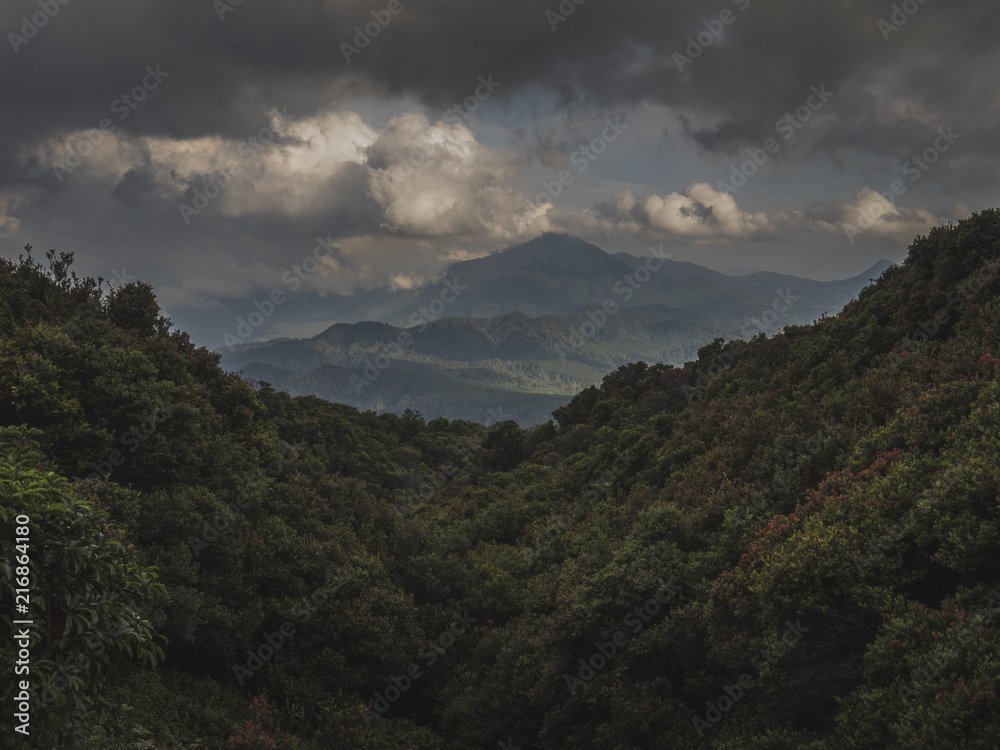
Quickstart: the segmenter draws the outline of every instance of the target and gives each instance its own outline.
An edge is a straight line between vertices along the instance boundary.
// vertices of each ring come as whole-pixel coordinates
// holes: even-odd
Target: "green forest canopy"
[[[507,420],[491,425],[368,412],[245,383],[160,316],[152,288],[138,281],[104,292],[101,280],[75,276],[68,253],[0,262],[0,504],[5,599],[13,601],[14,517],[29,515],[35,628],[31,643],[34,746],[97,748],[698,748],[993,748],[998,737],[1000,524],[998,501],[1000,282],[1000,211],[988,210],[915,239],[904,265],[891,267],[837,316],[744,343],[716,340],[683,368],[637,362],[620,368],[555,412],[553,421],[528,431]],[[17,644],[4,639],[3,668],[13,670]],[[13,678],[0,680],[5,706],[13,705]]]

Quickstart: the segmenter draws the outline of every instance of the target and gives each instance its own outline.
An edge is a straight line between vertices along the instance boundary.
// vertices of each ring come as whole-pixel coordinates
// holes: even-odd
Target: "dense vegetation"
[[[246,378],[265,381],[294,395],[312,395],[365,410],[404,412],[408,407],[430,418],[487,420],[487,406],[502,404],[508,418],[527,428],[549,421],[553,411],[624,363],[656,358],[680,364],[694,356],[700,345],[722,331],[686,320],[666,321],[656,316],[624,309],[608,317],[597,304],[588,309],[566,317],[545,316],[532,318],[518,312],[491,319],[445,318],[426,325],[402,329],[379,323],[339,324],[310,339],[280,340],[223,348],[220,365],[225,369],[238,371]]]
[[[744,343],[715,340],[683,368],[639,363],[623,366],[555,412],[553,422],[525,431],[499,413],[491,426],[367,412],[238,380],[159,315],[152,289],[138,282],[103,293],[99,280],[76,278],[68,269],[71,256],[50,254],[48,270],[29,258],[0,265],[0,429],[0,447],[4,600],[12,600],[13,515],[30,515],[34,603],[33,673],[38,747],[104,748],[602,748],[993,748],[1000,729],[1000,505],[1000,262],[1000,211],[990,210],[916,239],[904,264],[890,268],[837,316]],[[80,553],[118,569],[97,587],[61,553],[70,538]],[[105,667],[73,666],[97,639],[111,648]],[[40,700],[41,680],[62,670],[68,679],[50,681],[48,702]],[[14,668],[14,644],[4,638],[3,670]],[[12,705],[7,673],[0,681],[4,705]]]

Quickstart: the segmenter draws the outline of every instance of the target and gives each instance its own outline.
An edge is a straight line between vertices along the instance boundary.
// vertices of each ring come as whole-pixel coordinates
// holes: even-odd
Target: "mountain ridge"
[[[548,233],[484,257],[452,263],[438,281],[416,289],[376,289],[311,301],[301,311],[290,302],[288,308],[307,321],[261,329],[263,341],[290,336],[289,330],[301,331],[298,337],[310,337],[337,323],[376,321],[407,327],[429,317],[421,309],[439,308],[442,296],[452,299],[446,283],[456,280],[465,290],[447,305],[441,316],[489,318],[520,311],[532,317],[573,314],[592,302],[621,297],[614,290],[650,258],[621,252],[609,253],[595,245],[566,234]],[[687,261],[675,261],[667,256],[669,248],[660,246],[655,252],[664,257],[657,271],[635,293],[637,299],[629,304],[670,307],[674,318],[688,314],[693,322],[708,322],[736,332],[752,305],[768,305],[773,291],[766,284],[801,285],[815,298],[814,317],[839,309],[849,300],[836,286],[856,288],[859,280],[878,275],[890,262],[880,261],[851,279],[823,282],[770,271],[755,272],[773,276],[733,277]],[[708,321],[694,307],[708,298],[719,304],[714,318]],[[737,304],[731,305],[726,299],[735,295]]]
[[[309,339],[286,338],[219,349],[223,366],[297,395],[316,394],[361,408],[385,408],[398,412],[417,407],[429,417],[468,418],[473,412],[447,408],[447,398],[420,380],[421,396],[415,400],[407,395],[404,381],[394,376],[353,391],[345,382],[379,358],[396,371],[422,370],[430,366],[453,373],[464,384],[472,362],[479,372],[491,371],[485,398],[495,403],[508,403],[508,410],[525,427],[548,420],[548,413],[522,408],[525,377],[544,395],[565,398],[576,388],[594,384],[614,368],[635,360],[680,365],[696,356],[697,350],[713,339],[776,332],[786,325],[808,323],[837,309],[892,264],[882,260],[852,279],[825,283],[766,271],[735,279],[695,264],[660,257],[646,269],[647,259],[619,253],[617,257],[570,235],[548,234],[491,256],[453,264],[444,280],[458,291],[442,296],[440,283],[420,292],[423,296],[382,320],[334,324]],[[457,402],[472,403],[453,378],[441,388],[451,388]],[[466,314],[494,309],[498,298],[506,311],[493,316]],[[389,383],[392,394],[368,395]]]

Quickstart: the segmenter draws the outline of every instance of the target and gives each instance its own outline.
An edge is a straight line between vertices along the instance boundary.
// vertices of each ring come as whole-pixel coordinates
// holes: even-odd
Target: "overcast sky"
[[[314,253],[320,236],[331,248],[298,292],[319,295],[383,287],[410,288],[439,280],[449,262],[484,255],[550,231],[570,232],[611,251],[645,254],[651,244],[717,270],[756,268],[822,279],[853,277],[882,258],[901,262],[909,240],[931,227],[998,204],[999,4],[994,0],[911,0],[895,5],[867,0],[563,0],[296,0],[5,0],[0,7],[0,242],[0,254],[15,258],[23,244],[76,252],[78,268],[92,275],[138,277],[153,284],[164,309],[181,325],[287,286],[282,274]]]

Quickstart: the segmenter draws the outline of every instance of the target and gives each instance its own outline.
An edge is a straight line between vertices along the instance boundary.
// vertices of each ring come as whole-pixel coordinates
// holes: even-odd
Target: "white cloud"
[[[462,124],[430,123],[424,114],[408,113],[392,119],[376,141],[368,149],[367,171],[369,190],[382,212],[382,226],[390,232],[426,236],[482,236],[494,238],[513,238],[525,230],[515,222],[524,208],[523,198],[510,186],[516,175],[516,161],[487,148],[476,141],[473,133]]]
[[[839,203],[833,200],[807,204],[800,210],[788,212],[746,212],[739,207],[735,195],[722,192],[705,183],[694,183],[681,191],[637,199],[630,190],[619,191],[608,200],[578,214],[560,212],[549,205],[543,208],[551,225],[555,230],[594,236],[631,236],[644,239],[671,238],[698,244],[721,244],[741,240],[805,240],[811,237],[835,235],[864,235],[902,245],[946,220],[923,207],[902,208],[869,186],[861,190],[849,201]],[[970,209],[959,203],[953,212],[956,219],[967,215]]]
[[[748,213],[739,208],[733,195],[721,192],[706,183],[693,183],[681,192],[673,192],[663,195],[650,195],[640,200],[635,197],[631,190],[624,190],[613,195],[610,201],[598,204],[578,217],[559,214],[552,217],[554,223],[560,223],[577,230],[588,228],[595,231],[675,237],[697,242],[722,241],[744,239],[773,234],[775,221],[786,221],[787,214]]]
[[[406,113],[393,118],[382,131],[366,124],[356,112],[336,111],[296,121],[275,121],[266,142],[236,141],[213,137],[184,140],[149,137],[131,140],[114,133],[100,134],[102,142],[63,178],[112,190],[137,166],[150,175],[160,199],[191,204],[192,190],[203,190],[215,174],[230,172],[226,187],[212,200],[210,212],[231,218],[274,215],[290,218],[319,215],[346,203],[368,198],[370,214],[359,219],[392,234],[428,237],[463,236],[509,240],[534,229],[523,197],[512,188],[518,161],[479,144],[465,124],[430,123],[424,114]],[[100,130],[78,132],[53,138],[22,154],[22,163],[38,163],[42,172],[57,164],[66,165],[80,142],[97,140]]]
[[[0,240],[4,239],[11,233],[17,230],[20,225],[20,221],[11,215],[22,201],[17,195],[4,193],[0,193]]]
[[[663,197],[651,195],[638,205],[652,228],[685,237],[712,237],[745,238],[768,229],[768,217],[765,213],[749,214],[739,210],[733,195],[720,192],[707,183],[693,183],[682,193],[671,193]]]
[[[869,187],[865,187],[855,195],[852,200],[840,206],[834,231],[843,232],[849,237],[865,234],[902,243],[908,243],[915,235],[925,233],[930,227],[945,223],[944,219],[937,216],[925,208],[904,208],[889,200],[886,196]],[[829,222],[824,222],[820,228],[829,229]]]
[[[410,289],[436,282],[450,263],[483,255],[549,231],[564,231],[601,244],[605,240],[728,246],[733,253],[745,243],[767,241],[788,246],[821,237],[828,243],[845,242],[844,223],[864,228],[867,239],[902,245],[942,220],[926,208],[901,208],[868,187],[849,200],[807,203],[798,211],[752,212],[739,205],[748,193],[727,194],[699,181],[679,191],[639,195],[624,189],[586,211],[564,211],[551,203],[535,205],[514,187],[523,162],[481,144],[463,123],[430,122],[424,114],[408,113],[391,118],[383,128],[372,127],[353,111],[329,111],[310,118],[273,122],[274,142],[255,148],[245,141],[215,137],[184,140],[104,134],[103,140],[65,179],[56,210],[33,199],[0,194],[0,234],[17,230],[19,219],[36,228],[49,217],[53,230],[69,238],[83,216],[94,226],[114,227],[112,243],[103,234],[88,239],[109,253],[108,262],[133,264],[136,238],[141,238],[146,269],[135,270],[156,283],[163,304],[169,308],[208,309],[281,286],[282,273],[311,253],[317,235],[332,236],[337,249],[301,286],[302,292],[322,296],[375,288]],[[21,154],[24,163],[43,173],[100,131],[81,131],[54,137]],[[187,226],[176,208],[214,174],[234,164],[240,166],[230,184]]]

